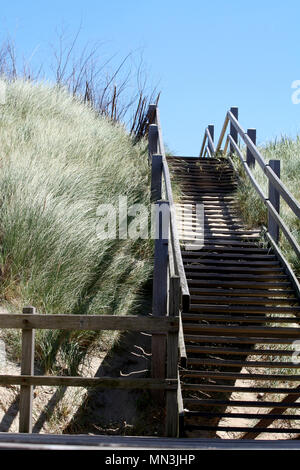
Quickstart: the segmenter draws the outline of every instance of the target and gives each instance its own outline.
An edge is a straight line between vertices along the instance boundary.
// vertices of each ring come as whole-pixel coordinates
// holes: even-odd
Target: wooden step
[[[272,361],[251,361],[239,360],[217,359],[195,358],[188,358],[187,363],[188,366],[208,366],[206,365],[223,367],[254,368],[258,368],[295,369],[300,369],[300,364],[296,364],[290,361],[286,362]],[[293,393],[290,389],[288,392],[271,392],[274,393]],[[242,389],[242,390],[235,389],[230,391],[247,391]],[[297,393],[300,397],[300,389],[298,389]],[[257,393],[267,393],[265,392],[261,392],[257,391]],[[213,390],[216,391],[226,391],[224,390]],[[202,389],[203,392],[206,389]]]
[[[203,313],[205,312],[220,313],[233,314],[233,313],[242,315],[247,314],[275,314],[273,315],[284,314],[299,315],[300,307],[296,306],[288,307],[290,306],[281,307],[275,306],[271,306],[247,305],[249,306],[241,305],[222,305],[200,304],[192,304],[190,310],[191,311],[199,312]]]
[[[207,431],[211,432],[213,431],[228,432],[232,432],[245,433],[254,429],[252,424],[247,427],[243,427],[235,426],[237,427],[229,426],[216,426],[194,425],[186,425],[184,430],[191,431],[196,430],[203,431]],[[300,434],[300,428],[272,428],[268,427],[268,428],[261,427],[259,428],[255,428],[255,433],[259,434],[263,433],[282,434]]]
[[[230,355],[234,355],[249,356],[247,355],[256,356],[292,356],[295,351],[293,350],[285,350],[279,349],[275,350],[271,349],[270,350],[258,349],[247,349],[224,347],[218,347],[186,345],[186,349],[187,353],[196,354],[209,354]],[[285,376],[285,380],[289,380],[287,376]]]
[[[213,294],[215,296],[228,296],[232,297],[232,296],[261,297],[265,297],[270,298],[288,296],[290,301],[293,297],[296,303],[299,300],[295,297],[295,293],[292,289],[288,290],[265,290],[259,289],[261,290],[251,289],[253,290],[245,289],[233,289],[211,288],[207,288],[189,287],[190,293],[200,296],[200,294],[207,295]]]
[[[203,406],[207,407],[218,406],[243,407],[248,407],[269,408],[282,408],[282,404],[280,402],[255,400],[228,400],[206,399],[200,399],[184,398],[183,402],[185,406]],[[288,408],[293,408],[300,409],[300,402],[296,402],[292,403],[289,403]]]
[[[236,392],[252,393],[257,394],[261,393],[266,394],[283,394],[296,395],[300,396],[300,388],[296,387],[261,387],[241,386],[237,386],[213,384],[192,384],[182,383],[182,389],[184,390],[208,392],[222,392],[226,393],[231,392],[235,393]]]
[[[199,335],[201,333],[205,334],[212,333],[224,335],[235,336],[241,334],[245,334],[250,336],[273,337],[271,336],[279,337],[286,336],[290,338],[296,338],[300,339],[300,328],[282,327],[273,327],[253,326],[217,325],[213,324],[209,325],[197,324],[185,323],[183,326],[184,333],[194,331]]]
[[[232,322],[255,323],[292,323],[296,324],[300,323],[300,317],[273,317],[261,315],[257,315],[251,316],[247,315],[243,316],[215,314],[206,314],[188,313],[186,314],[182,314],[183,321],[196,321],[221,322]]]
[[[235,336],[224,336],[220,335],[216,336],[212,336],[192,334],[184,334],[185,342],[188,343],[198,343],[229,344],[293,344],[295,340],[294,338],[284,338],[286,337],[278,338],[270,338],[262,337],[259,335],[251,337]]]
[[[189,279],[188,277],[187,281],[189,286],[189,290],[192,291],[197,287],[209,287],[211,288],[216,287],[234,289],[239,289],[243,288],[245,289],[264,290],[271,293],[275,291],[273,290],[277,288],[277,292],[282,292],[281,289],[288,289],[291,285],[291,283],[287,281],[285,282],[274,282],[266,281],[258,282],[247,280],[249,281],[227,281],[220,279]],[[295,292],[292,290],[288,290],[288,292]]]
[[[213,418],[214,417],[246,419],[257,419],[266,418],[265,414],[262,413],[258,414],[253,413],[221,412],[214,412],[192,411],[185,411],[185,418],[204,417],[209,417]],[[270,414],[267,419],[286,420],[299,420],[299,414],[290,415]],[[280,431],[283,432],[285,431]]]
[[[205,304],[224,305],[222,304],[237,305],[286,305],[299,304],[298,298],[278,298],[258,297],[242,296],[236,297],[227,295],[227,297],[223,296],[219,296],[213,295],[209,296],[193,295],[190,296],[191,303],[194,304],[198,303],[201,305],[202,301]]]
[[[234,280],[247,281],[253,281],[260,284],[264,283],[266,281],[276,283],[281,283],[287,280],[287,276],[283,273],[276,275],[271,275],[257,274],[257,275],[249,273],[247,274],[231,274],[229,279],[228,274],[213,272],[207,273],[194,271],[190,272],[191,271],[186,270],[186,275],[189,282],[193,282],[197,283],[198,281],[206,280],[219,280],[223,281],[226,280],[230,282]]]
[[[213,371],[190,370],[186,371],[182,371],[180,375],[182,379],[206,378],[222,380],[237,380],[237,379],[249,381],[269,381],[273,382],[276,381],[281,382],[300,381],[300,375],[288,374],[277,374],[247,373],[235,372]]]

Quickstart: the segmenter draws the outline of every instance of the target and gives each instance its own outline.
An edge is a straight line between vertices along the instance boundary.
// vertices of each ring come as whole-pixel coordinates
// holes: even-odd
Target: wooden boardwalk
[[[168,162],[172,180],[181,186],[181,194],[177,212],[177,216],[184,268],[190,294],[190,310],[182,312],[182,318],[187,358],[186,366],[180,372],[184,401],[184,431],[186,436],[215,436],[217,431],[231,431],[247,433],[251,438],[264,431],[271,433],[300,433],[299,417],[294,410],[300,409],[300,403],[296,401],[300,394],[299,364],[295,364],[290,360],[294,350],[285,347],[300,337],[299,319],[300,307],[299,298],[283,265],[271,246],[260,241],[260,230],[250,230],[245,227],[239,216],[233,193],[238,181],[228,159],[175,157],[169,157]],[[196,204],[204,204],[204,226],[195,236],[196,224]],[[280,408],[274,397],[281,397],[288,393],[289,414],[282,415],[288,405]],[[274,419],[282,421],[282,425],[266,429]],[[254,430],[254,420],[265,418]],[[193,209],[182,219],[186,208]],[[271,410],[266,421],[265,409]]]

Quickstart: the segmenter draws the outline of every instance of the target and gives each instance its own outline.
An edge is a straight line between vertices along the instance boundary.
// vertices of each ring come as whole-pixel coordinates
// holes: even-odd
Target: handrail
[[[265,204],[272,216],[280,227],[282,231],[297,255],[300,257],[300,247],[295,238],[290,232],[283,220],[275,209],[271,203],[268,198],[266,198],[263,191],[252,174],[247,162],[244,158],[242,153],[237,145],[230,135],[228,137],[230,142],[233,146],[252,184],[259,196],[263,203]]]
[[[213,140],[208,127],[207,127],[205,131],[205,132],[207,136],[208,144],[208,148],[211,153],[215,154],[216,151]]]
[[[157,125],[158,134],[157,138],[158,142],[158,147],[157,151],[162,157],[162,171],[164,178],[166,197],[169,202],[170,216],[170,224],[171,240],[173,244],[174,256],[176,269],[180,279],[182,298],[182,303],[184,310],[188,310],[190,302],[190,295],[185,273],[181,252],[176,221],[176,214],[169,169],[166,157],[162,134],[159,109],[156,105],[150,105],[152,110],[154,106],[155,106],[156,112],[152,113],[153,119],[153,124]]]
[[[159,237],[155,239],[154,258],[153,293],[152,315],[157,318],[166,315],[170,317],[175,316],[179,322],[179,332],[169,334],[167,345],[164,338],[155,333],[152,337],[152,358],[151,365],[153,378],[163,378],[166,372],[168,379],[177,379],[178,387],[176,393],[170,389],[166,395],[166,411],[169,418],[166,424],[166,434],[170,436],[178,436],[180,416],[182,420],[180,384],[178,382],[178,363],[186,365],[186,352],[184,344],[181,310],[189,311],[190,305],[190,295],[185,273],[181,252],[176,220],[176,214],[169,169],[166,157],[161,127],[159,110],[156,105],[150,105],[148,113],[149,119],[148,147],[149,159],[151,166],[151,198],[157,208],[156,233],[159,233]],[[168,209],[168,230],[165,234],[162,211]],[[160,401],[164,398],[162,393],[155,397]],[[166,351],[167,365],[165,370],[165,355]],[[163,187],[165,200],[162,199]]]
[[[249,179],[261,199],[266,206],[269,214],[283,233],[296,254],[300,257],[300,247],[297,241],[281,217],[271,201],[265,195],[263,191],[257,182],[251,171],[251,165],[248,161],[248,157],[245,159],[238,145],[237,138],[230,134],[234,129],[246,145],[247,152],[254,158],[253,162],[257,161],[269,181],[269,185],[274,188],[285,201],[294,214],[300,219],[300,204],[290,192],[271,167],[270,164],[266,163],[262,155],[256,145],[242,127],[232,111],[237,110],[237,108],[232,108],[226,114],[218,142],[215,148],[208,128],[206,128],[204,138],[199,157],[204,156],[207,151],[208,157],[213,157],[217,155],[221,152],[221,148],[227,129],[229,123],[231,127],[230,131],[226,137],[224,148],[222,152],[223,157],[227,154],[228,145],[230,144],[230,152],[235,151],[239,157]],[[209,141],[204,152],[206,138]]]
[[[264,160],[261,154],[250,138],[230,111],[228,113],[228,117],[230,121],[233,125],[243,140],[255,159],[261,167],[265,174],[270,179],[277,190],[280,194],[282,196],[298,218],[300,218],[300,205],[298,202],[288,190],[282,182],[275,173]]]
[[[216,149],[214,144],[213,139],[211,135],[209,127],[208,126],[205,130],[202,144],[199,155],[199,158],[204,157],[207,152],[210,158],[216,154]],[[208,143],[207,144],[205,148],[206,139]]]

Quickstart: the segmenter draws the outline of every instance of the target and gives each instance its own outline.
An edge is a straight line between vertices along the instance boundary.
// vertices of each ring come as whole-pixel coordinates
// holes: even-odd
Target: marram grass
[[[34,84],[19,80],[6,85],[6,102],[0,106],[0,241],[1,245],[0,260],[1,274],[0,293],[3,306],[17,312],[26,304],[35,305],[40,313],[116,314],[123,315],[133,312],[138,303],[141,290],[151,274],[151,243],[147,240],[100,240],[96,233],[98,218],[96,212],[98,205],[112,203],[117,205],[119,195],[128,196],[128,204],[139,203],[149,205],[149,176],[145,142],[134,144],[124,127],[98,115],[90,108],[72,97],[64,90],[44,84]],[[90,333],[63,333],[56,331],[38,331],[37,336],[37,357],[46,369],[54,367],[59,349],[73,373],[97,335]],[[18,351],[19,335],[10,333],[10,345],[15,337],[14,351]]]

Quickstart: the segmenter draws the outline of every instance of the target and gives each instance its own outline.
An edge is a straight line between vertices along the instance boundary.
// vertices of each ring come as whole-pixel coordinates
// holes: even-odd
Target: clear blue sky
[[[166,144],[178,154],[193,155],[198,154],[205,126],[214,122],[218,136],[227,108],[237,105],[240,110],[240,120],[244,127],[257,127],[259,143],[284,134],[293,136],[300,131],[300,105],[292,104],[291,97],[293,91],[290,86],[294,80],[300,80],[300,0],[253,0],[249,3],[238,0],[188,0],[184,1],[172,0],[86,0],[82,2],[75,0],[54,0],[50,1],[15,0],[11,2],[2,2],[0,11],[1,33],[3,39],[8,33],[15,40],[18,50],[27,56],[36,50],[33,61],[47,59],[50,43],[55,40],[55,29],[65,23],[70,33],[75,32],[82,23],[81,43],[100,41],[105,57],[117,52],[121,57],[132,51],[143,51],[143,57],[153,83],[158,82],[162,93],[160,105],[163,130]]]

